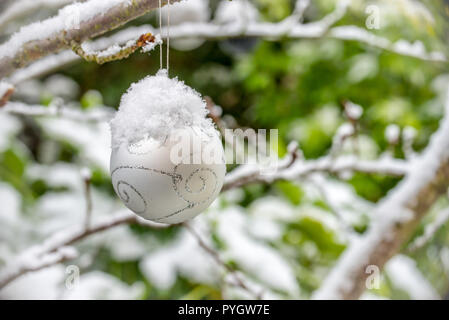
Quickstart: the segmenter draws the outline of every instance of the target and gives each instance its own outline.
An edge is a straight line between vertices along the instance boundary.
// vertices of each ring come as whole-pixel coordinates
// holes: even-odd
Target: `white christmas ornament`
[[[208,207],[218,195],[222,187],[226,170],[223,147],[219,135],[210,119],[206,118],[207,112],[205,103],[197,92],[176,79],[169,78],[163,69],[155,76],[149,76],[132,85],[121,101],[119,110],[111,122],[112,138],[112,150],[110,168],[113,186],[115,191],[127,207],[143,218],[162,223],[180,223],[196,216]]]

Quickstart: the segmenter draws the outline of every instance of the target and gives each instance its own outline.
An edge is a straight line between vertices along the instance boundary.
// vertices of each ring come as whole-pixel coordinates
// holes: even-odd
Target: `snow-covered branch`
[[[126,58],[141,47],[143,52],[148,52],[154,49],[157,45],[161,45],[162,41],[159,36],[155,37],[151,33],[147,33],[143,34],[138,38],[128,41],[124,46],[120,46],[116,44],[103,51],[91,51],[89,47],[85,43],[81,44],[76,43],[72,46],[72,50],[81,57],[85,60],[91,62],[93,61],[99,64],[103,64],[107,62],[124,59]]]
[[[143,219],[126,210],[94,224],[86,229],[84,224],[65,230],[60,231],[46,240],[41,244],[35,246],[25,251],[16,259],[4,268],[0,273],[0,289],[17,278],[29,272],[36,271],[67,260],[77,258],[77,251],[71,246],[75,243],[94,234],[107,230],[119,225],[136,223],[147,227],[156,228],[163,228],[168,225],[153,223]]]
[[[158,8],[159,4],[158,0],[92,0],[82,3],[75,3],[65,7],[54,17],[26,26],[12,36],[10,40],[0,46],[0,77],[5,77],[17,69],[26,66],[32,62],[48,55],[71,47],[76,43],[80,44],[86,40],[102,34],[123,25],[127,22],[143,15],[149,11]],[[166,5],[167,0],[163,0],[161,4]],[[177,2],[181,0],[172,0],[171,3]]]
[[[220,25],[212,23],[187,23],[170,27],[170,38],[175,39],[196,37],[211,40],[227,38],[250,37],[258,37],[274,40],[282,38],[297,39],[306,39],[329,38],[348,41],[356,41],[377,48],[393,52],[400,55],[412,57],[426,61],[443,62],[447,62],[447,57],[441,52],[427,52],[423,44],[420,42],[411,43],[405,40],[400,40],[393,42],[386,38],[374,34],[362,28],[353,25],[331,27],[341,16],[336,14],[331,20],[328,16],[319,21],[305,24],[297,23],[286,28],[282,22],[278,23],[273,23],[249,22],[245,29],[233,28],[226,25]],[[164,27],[161,34],[166,34]]]
[[[39,117],[43,116],[50,117],[58,117],[70,119],[76,121],[87,121],[92,122],[107,121],[111,119],[113,115],[112,108],[105,107],[101,108],[96,108],[86,111],[82,111],[76,108],[67,107],[54,104],[49,106],[35,105],[30,105],[19,102],[8,102],[5,106],[0,109],[0,112],[6,112],[12,114]]]
[[[216,263],[225,269],[234,280],[234,282],[232,283],[246,291],[250,294],[257,299],[261,299],[261,293],[257,293],[252,290],[245,282],[240,276],[240,274],[230,265],[224,261],[216,250],[208,245],[195,230],[194,228],[187,223],[183,223],[183,225],[197,241],[199,246],[207,253],[211,256]]]
[[[6,267],[0,274],[0,289],[21,276],[31,272],[38,271],[51,266],[77,257],[78,253],[74,247],[63,247],[57,248],[53,252],[39,253],[39,248],[32,248],[24,253],[15,261]]]
[[[440,128],[433,136],[429,145],[422,155],[413,160],[406,176],[401,182],[376,208],[372,214],[373,220],[368,231],[361,237],[350,244],[319,290],[314,295],[314,299],[354,299],[359,297],[366,288],[365,283],[367,277],[366,268],[372,265],[382,268],[387,261],[400,250],[402,245],[409,238],[421,219],[438,198],[447,191],[449,183],[449,91],[448,93],[445,115],[441,122]]]
[[[287,159],[282,159],[275,173],[271,174],[263,174],[265,168],[254,165],[243,165],[237,168],[226,176],[225,183],[223,187],[223,191],[252,183],[272,183],[278,180],[297,180],[311,174],[319,172],[333,174],[338,174],[350,172],[358,172],[372,174],[380,174],[401,177],[409,172],[410,166],[406,161],[398,159],[388,158],[382,158],[378,160],[362,160],[352,156],[342,156],[334,159],[326,155],[325,157],[314,160],[306,160],[298,158],[288,166],[284,164]]]
[[[17,84],[26,80],[39,77],[47,74],[79,60],[82,58],[76,54],[71,50],[66,50],[56,54],[52,54],[37,61],[23,68],[16,70],[8,79],[9,82],[13,84]]]
[[[318,39],[324,37],[347,41],[356,41],[376,48],[427,61],[442,62],[448,61],[446,57],[442,52],[428,52],[421,42],[410,43],[404,40],[393,42],[386,38],[374,34],[362,28],[350,25],[331,27],[343,17],[346,12],[346,5],[343,1],[334,12],[317,21],[302,24],[301,17],[308,1],[300,1],[292,15],[277,23],[250,21],[245,22],[244,26],[240,23],[230,23],[222,24],[217,21],[189,23],[170,26],[170,39],[175,40],[189,38],[198,38],[210,40],[245,37],[258,37],[273,40],[282,38],[299,39]],[[43,58],[22,69],[15,71],[8,80],[14,84],[30,78],[42,75],[81,59],[69,49],[57,54],[53,54]],[[113,46],[123,45],[132,40],[138,35],[147,33],[158,34],[163,38],[167,36],[167,30],[164,26],[159,34],[159,29],[151,25],[142,25],[137,27],[135,26],[122,30],[111,36],[97,39],[88,45],[94,50],[105,50]],[[46,52],[50,54],[55,52]]]
[[[15,20],[22,18],[35,11],[44,7],[49,8],[60,8],[75,1],[76,0],[20,0],[13,3],[3,11],[0,15],[0,30],[4,29],[9,23]]]
[[[435,220],[427,225],[424,229],[424,233],[413,241],[408,248],[408,251],[412,252],[421,248],[427,244],[432,238],[439,229],[449,221],[449,209],[446,209],[440,212],[439,212]]]

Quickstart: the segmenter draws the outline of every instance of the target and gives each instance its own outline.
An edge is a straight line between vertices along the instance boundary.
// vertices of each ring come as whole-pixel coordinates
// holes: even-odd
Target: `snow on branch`
[[[244,23],[222,23],[216,21],[197,23],[184,23],[170,27],[170,38],[174,40],[188,38],[199,38],[209,40],[243,37],[259,37],[274,40],[282,38],[299,39],[316,39],[324,37],[347,41],[357,41],[364,44],[403,55],[427,61],[442,62],[448,61],[446,57],[442,52],[427,52],[423,44],[419,41],[412,43],[402,40],[393,43],[389,39],[378,36],[362,28],[350,25],[331,27],[345,15],[347,7],[347,1],[341,1],[334,12],[329,14],[320,20],[303,24],[301,20],[309,1],[298,1],[294,11],[291,16],[278,23],[261,22],[249,20]],[[58,54],[48,55],[58,50],[51,50],[33,60],[43,57],[42,59],[21,70],[20,69],[13,73],[9,81],[14,84],[27,79],[45,74],[81,58],[75,54],[69,49]],[[133,26],[120,31],[109,37],[100,38],[88,45],[94,50],[105,50],[118,44],[124,45],[129,41],[135,39],[136,35],[148,33],[157,34],[159,30],[151,25],[142,25],[137,27]],[[15,70],[10,70],[6,73],[2,73],[2,64],[0,59],[0,76],[11,73]],[[167,31],[164,26],[161,31],[160,36],[165,38]],[[63,48],[71,47],[63,44]],[[0,46],[0,57],[2,51]]]
[[[256,292],[245,282],[237,271],[234,267],[227,263],[222,259],[217,251],[206,243],[201,237],[195,229],[188,223],[183,223],[183,225],[197,241],[199,246],[207,253],[208,253],[217,264],[224,268],[233,279],[234,281],[232,284],[241,288],[251,294],[255,299],[260,300],[262,297],[262,292]]]
[[[38,117],[58,117],[70,119],[75,121],[94,122],[108,121],[112,118],[113,114],[112,108],[105,107],[101,108],[95,108],[88,111],[84,111],[74,108],[62,106],[57,104],[53,104],[49,106],[35,105],[30,105],[19,102],[8,102],[5,106],[0,109],[0,112],[6,112],[11,114]]]
[[[90,62],[94,61],[99,64],[103,64],[107,62],[118,60],[126,58],[141,47],[143,52],[148,52],[154,49],[157,45],[161,45],[162,41],[159,35],[154,36],[150,33],[145,33],[138,38],[133,40],[129,40],[124,46],[119,46],[117,43],[107,49],[102,51],[91,51],[90,47],[86,43],[80,44],[76,43],[72,46],[72,50],[81,57]]]
[[[0,288],[5,286],[17,278],[29,272],[37,271],[55,264],[63,262],[77,257],[77,251],[71,246],[75,243],[89,236],[112,228],[119,225],[136,223],[151,228],[165,228],[167,225],[155,223],[145,220],[135,215],[129,211],[125,210],[94,224],[90,227],[86,228],[84,225],[76,226],[67,230],[60,231],[44,241],[43,243],[32,247],[19,255],[19,257],[5,267],[0,273]]]
[[[81,57],[76,54],[71,50],[65,50],[61,52],[56,54],[52,54],[41,59],[33,63],[28,66],[21,69],[16,70],[7,80],[12,84],[17,84],[29,79],[36,78],[42,76],[59,69],[63,67],[81,59]]]
[[[398,253],[405,241],[409,239],[422,217],[426,214],[437,198],[446,193],[449,183],[449,90],[445,108],[445,115],[441,122],[440,128],[433,136],[429,145],[425,151],[411,162],[411,166],[406,176],[400,183],[385,199],[381,201],[372,214],[373,220],[367,232],[361,237],[352,242],[343,254],[321,287],[314,295],[314,299],[356,299],[364,292],[366,279],[370,274],[365,272],[367,267],[374,265],[381,269],[391,257]]]
[[[449,221],[449,209],[446,209],[440,212],[439,212],[435,220],[427,225],[424,229],[424,233],[413,241],[410,245],[408,249],[409,253],[415,251],[425,246],[432,238],[439,229]]]
[[[75,3],[65,7],[59,11],[58,15],[40,22],[34,23],[24,27],[16,33],[5,43],[0,46],[0,77],[5,77],[17,69],[26,66],[32,62],[53,53],[72,47],[75,42],[79,44],[88,39],[105,33],[118,27],[129,21],[141,16],[151,10],[158,8],[159,0],[91,0],[83,3]],[[161,4],[166,5],[168,0],[163,0]],[[172,0],[173,3],[181,0]]]
[[[305,160],[296,142],[291,142],[288,146],[288,151],[285,157],[274,162],[270,163],[269,173],[266,166],[256,163],[249,163],[241,165],[226,175],[222,191],[225,191],[254,183],[262,183],[269,184],[279,180],[298,180],[314,173],[343,174],[358,172],[370,174],[379,174],[391,176],[401,177],[407,174],[410,168],[410,163],[406,161],[388,156],[383,156],[376,160],[363,160],[353,155],[348,155],[336,156],[341,149],[342,141],[347,135],[345,128],[350,127],[350,134],[353,135],[358,120],[361,116],[363,111],[361,107],[351,102],[346,102],[346,112],[349,122],[343,124],[338,130],[329,154],[320,158],[312,160]],[[210,97],[206,97],[207,107],[209,110],[209,115],[222,133],[225,138],[225,142],[233,146],[233,141],[226,141],[227,135],[223,133],[226,126],[221,119],[219,113],[214,112],[218,108]]]
[[[12,84],[16,84],[32,78],[38,77],[77,61],[83,58],[70,50],[65,50],[59,53],[49,55],[33,63],[26,67],[17,70],[9,77],[8,81]],[[130,27],[124,30],[118,32],[108,37],[102,37],[88,43],[81,44],[87,46],[89,50],[98,52],[106,50],[113,47],[122,46],[126,46],[127,43],[136,39],[136,35],[149,34],[147,33],[155,34],[155,30],[152,26],[146,25],[136,27]],[[159,33],[157,34],[155,43],[159,43],[160,39]]]
[[[44,7],[49,8],[59,8],[71,3],[76,0],[20,0],[16,1],[6,8],[0,15],[0,30],[4,29],[9,23],[17,19],[24,17],[33,12]]]
[[[291,154],[280,162],[274,174],[263,174],[264,169],[256,165],[242,165],[234,170],[226,176],[224,185],[222,190],[224,191],[252,183],[272,183],[278,180],[298,180],[312,174],[317,172],[333,174],[352,172],[358,172],[372,174],[380,174],[400,177],[406,175],[409,171],[409,164],[404,160],[389,158],[383,158],[376,160],[362,160],[352,156],[342,156],[334,159],[330,156],[326,156],[315,160],[305,160],[299,158],[293,161],[288,166],[284,164],[290,162]]]
[[[357,41],[364,44],[392,52],[404,56],[412,57],[426,61],[441,62],[447,62],[447,57],[441,52],[427,52],[422,42],[418,41],[411,43],[405,40],[399,40],[396,42],[392,42],[388,39],[374,34],[362,28],[355,26],[342,26],[330,27],[342,17],[336,14],[328,16],[319,21],[304,24],[298,23],[294,25],[285,24],[285,22],[273,23],[269,23],[251,22],[246,25],[245,29],[233,28],[227,25],[219,25],[212,23],[187,23],[170,27],[170,39],[191,38],[201,38],[210,40],[227,38],[250,37],[260,37],[274,40],[282,38],[295,39],[307,39],[328,38],[347,41]],[[162,34],[167,33],[163,27]]]
[[[31,248],[20,256],[20,258],[4,268],[0,274],[0,288],[2,288],[17,278],[30,272],[38,271],[51,266],[77,257],[78,253],[74,247],[59,247],[52,252],[44,253],[39,253],[37,248]]]
[[[331,29],[329,32],[328,36],[332,38],[350,41],[356,41],[401,55],[412,57],[423,60],[437,62],[447,62],[447,58],[443,52],[427,52],[422,42],[418,41],[411,43],[405,40],[399,40],[395,42],[391,42],[389,39],[381,37],[369,32],[366,30],[356,26],[339,26]]]

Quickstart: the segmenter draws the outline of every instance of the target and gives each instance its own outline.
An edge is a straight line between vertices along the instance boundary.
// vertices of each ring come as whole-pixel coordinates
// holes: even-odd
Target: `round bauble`
[[[206,209],[217,197],[222,187],[226,170],[222,145],[218,136],[209,136],[200,130],[192,128],[192,135],[186,130],[181,130],[185,137],[190,136],[192,145],[200,145],[203,150],[213,149],[214,156],[208,159],[204,151],[188,152],[193,147],[182,141],[175,139],[171,136],[163,143],[150,138],[131,145],[123,145],[112,151],[110,168],[113,186],[115,191],[127,207],[143,218],[157,222],[168,223],[180,223],[194,217]]]
[[[176,79],[170,79],[163,72],[155,76],[148,77],[133,85],[122,98],[119,110],[111,122],[112,136],[112,151],[110,165],[112,183],[115,191],[126,206],[136,214],[151,221],[174,224],[183,222],[194,217],[206,209],[217,197],[222,187],[226,171],[223,148],[219,134],[209,119],[205,117],[207,113],[205,103],[195,91]]]

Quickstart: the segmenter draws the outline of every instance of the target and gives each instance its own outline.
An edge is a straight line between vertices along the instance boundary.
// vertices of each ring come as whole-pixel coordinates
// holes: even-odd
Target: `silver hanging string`
[[[170,0],[168,0],[167,3],[167,42],[166,46],[167,50],[167,66],[166,64],[167,71],[167,75],[169,71],[169,64],[170,60],[169,56],[170,44]]]
[[[159,0],[159,32],[162,37],[162,0]],[[160,45],[160,69],[164,68],[163,67],[163,42],[161,42]]]

